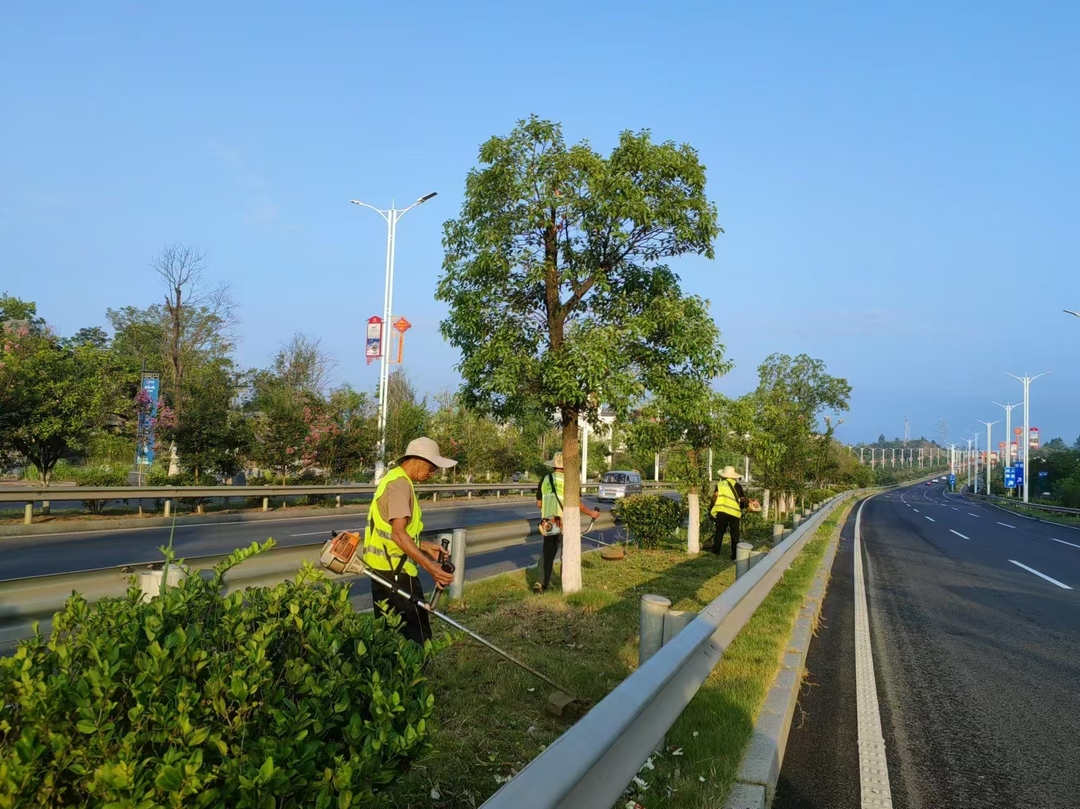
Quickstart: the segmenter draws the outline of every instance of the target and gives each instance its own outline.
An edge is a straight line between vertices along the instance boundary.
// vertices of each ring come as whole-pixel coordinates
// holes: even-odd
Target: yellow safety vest
[[[419,538],[423,528],[420,507],[411,480],[401,467],[394,467],[380,481],[369,509],[367,524],[364,537],[363,554],[364,563],[375,570],[394,571],[404,555],[398,544],[392,539],[392,525],[383,518],[377,504],[378,499],[383,495],[389,483],[395,480],[403,478],[408,481],[412,495],[412,516],[406,528],[407,534],[419,545]],[[402,570],[410,576],[418,576],[418,570],[414,562],[406,557]]]
[[[741,509],[734,485],[730,480],[725,479],[719,482],[717,488],[716,497],[710,513],[714,517],[719,513],[724,513],[736,517],[741,517]]]
[[[563,517],[563,512],[562,504],[565,500],[565,482],[564,473],[555,472],[544,477],[541,484],[542,500],[541,518]]]

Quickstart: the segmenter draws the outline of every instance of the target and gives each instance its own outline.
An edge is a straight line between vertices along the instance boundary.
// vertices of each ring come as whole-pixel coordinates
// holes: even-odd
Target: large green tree
[[[445,259],[436,297],[449,304],[450,313],[441,325],[443,335],[461,351],[462,393],[468,404],[507,420],[529,407],[560,414],[566,470],[562,583],[568,593],[581,589],[579,415],[596,424],[600,405],[608,403],[619,413],[652,392],[689,381],[712,380],[725,367],[718,331],[702,298],[684,295],[667,259],[688,253],[713,257],[713,242],[719,232],[716,211],[705,195],[706,172],[695,150],[686,145],[653,142],[649,132],[623,132],[611,153],[604,157],[585,142],[567,146],[559,125],[533,117],[520,123],[508,136],[490,138],[479,150],[480,167],[468,173],[460,217],[445,223]]]
[[[37,330],[24,318],[12,318],[18,325],[12,326],[11,322],[0,323],[0,448],[8,448],[22,455],[38,470],[43,484],[47,486],[56,463],[68,452],[82,448],[95,430],[102,428],[108,413],[117,396],[116,375],[106,352],[91,345],[65,346],[47,330]]]

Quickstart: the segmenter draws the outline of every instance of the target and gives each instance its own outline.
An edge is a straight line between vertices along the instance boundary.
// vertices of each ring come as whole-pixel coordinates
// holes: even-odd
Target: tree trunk
[[[562,592],[567,593],[576,593],[582,590],[580,498],[580,452],[578,414],[564,411],[562,417],[564,422],[563,431],[564,478],[565,482],[563,513],[562,565],[561,570]]]
[[[696,554],[700,552],[700,526],[699,522],[700,518],[699,495],[698,487],[694,486],[689,489],[688,498],[688,545],[687,549],[689,554]]]
[[[770,491],[767,487],[763,492],[762,513],[767,522],[768,521],[770,510]]]

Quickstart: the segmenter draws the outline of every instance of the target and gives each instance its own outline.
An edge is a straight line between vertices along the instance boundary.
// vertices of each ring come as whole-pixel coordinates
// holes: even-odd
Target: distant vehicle
[[[601,502],[617,500],[635,494],[640,494],[643,490],[640,473],[632,471],[612,471],[603,474],[600,481],[597,498]]]
[[[932,485],[932,481],[927,481],[926,480],[925,485],[928,486]]]

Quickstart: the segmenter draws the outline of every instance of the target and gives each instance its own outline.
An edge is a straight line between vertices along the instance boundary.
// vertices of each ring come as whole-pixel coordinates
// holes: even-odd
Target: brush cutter
[[[530,666],[451,618],[434,608],[443,589],[436,587],[430,603],[419,596],[403,590],[383,576],[380,571],[374,571],[364,563],[361,553],[357,553],[360,543],[360,537],[357,533],[333,531],[331,540],[324,545],[320,558],[322,565],[336,574],[361,574],[391,590],[465,634],[502,657],[556,689],[556,693],[548,696],[549,710],[559,715],[574,703],[582,704],[570,691]],[[452,573],[455,568],[451,562],[445,560],[442,564],[443,570]]]

